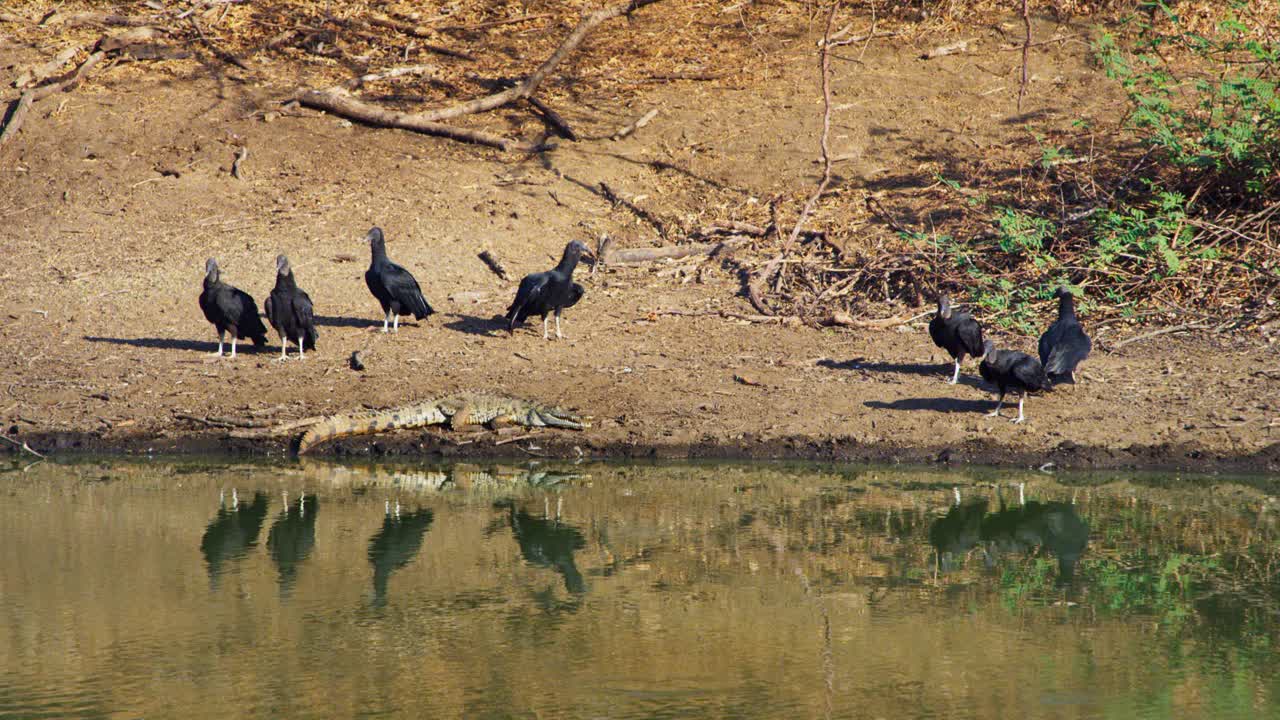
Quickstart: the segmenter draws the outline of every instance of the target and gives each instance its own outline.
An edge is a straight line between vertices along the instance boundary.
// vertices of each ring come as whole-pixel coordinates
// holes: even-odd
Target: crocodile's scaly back
[[[423,402],[382,411],[367,411],[330,417],[307,430],[300,440],[298,454],[304,454],[317,444],[336,438],[399,429],[409,429],[448,422],[453,427],[485,424],[505,421],[529,427],[549,427],[580,430],[590,427],[589,418],[584,418],[554,406],[545,406],[522,399],[481,391],[464,391],[443,396]]]
[[[382,411],[365,411],[348,414],[332,416],[308,429],[299,441],[298,455],[304,454],[317,444],[337,438],[396,429],[421,427],[441,423],[446,419],[433,401]]]

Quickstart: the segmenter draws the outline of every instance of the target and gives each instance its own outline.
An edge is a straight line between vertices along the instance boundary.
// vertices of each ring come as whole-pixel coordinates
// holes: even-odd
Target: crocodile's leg
[[[1000,391],[996,408],[991,412],[986,415],[989,417],[996,417],[1000,416],[1000,411],[1003,405],[1003,400],[1005,396],[1004,390]]]
[[[449,417],[449,424],[451,429],[459,429],[466,425],[474,424],[472,415],[473,409],[471,403],[462,403]]]

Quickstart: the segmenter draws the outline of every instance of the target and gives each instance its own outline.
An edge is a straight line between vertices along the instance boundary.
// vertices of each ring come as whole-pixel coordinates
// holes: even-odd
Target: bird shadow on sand
[[[317,315],[314,319],[315,326],[332,327],[366,328],[373,327],[380,327],[382,322],[380,319],[334,316],[323,316]],[[411,325],[402,319],[401,325]]]
[[[841,370],[862,370],[875,373],[889,373],[938,378],[938,383],[943,384],[949,378],[954,366],[949,363],[945,364],[937,363],[931,364],[872,362],[859,358],[842,361],[836,361],[828,359],[820,360],[817,365],[830,369]],[[962,369],[958,384],[971,387],[980,387],[982,383],[981,379],[967,374]]]
[[[132,346],[141,348],[195,351],[207,353],[214,353],[218,348],[218,344],[214,342],[172,338],[117,338],[90,336],[85,336],[85,340],[93,342]],[[238,342],[238,352],[266,352],[271,350],[271,346],[253,346],[251,342]],[[225,343],[224,350],[229,353],[230,349],[230,340]]]
[[[504,317],[496,315],[488,318],[457,313],[449,314],[455,320],[443,324],[444,328],[467,334],[488,337],[501,337],[507,335],[507,322]]]
[[[890,402],[876,401],[870,401],[864,402],[864,406],[874,409],[900,410],[907,411],[928,411],[948,413],[986,413],[995,408],[995,401],[949,398],[908,398]]]

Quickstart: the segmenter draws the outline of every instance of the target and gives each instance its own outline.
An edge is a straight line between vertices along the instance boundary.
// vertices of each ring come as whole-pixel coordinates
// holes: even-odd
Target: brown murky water
[[[157,462],[42,465],[0,474],[0,718],[192,717],[949,718],[1246,718],[1280,716],[1279,595],[1275,479],[1080,477],[776,466],[481,466],[203,465]]]

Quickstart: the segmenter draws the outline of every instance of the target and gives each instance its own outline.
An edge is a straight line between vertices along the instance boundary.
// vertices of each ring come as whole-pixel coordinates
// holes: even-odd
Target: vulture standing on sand
[[[983,355],[983,337],[981,328],[977,321],[968,313],[952,311],[948,295],[941,295],[938,300],[938,311],[929,324],[929,332],[936,346],[945,350],[953,357],[955,367],[953,376],[949,384],[957,384],[961,365],[966,355],[977,358]]]
[[[385,314],[383,332],[387,332],[389,326],[398,333],[398,322],[400,314],[411,314],[419,321],[435,312],[426,301],[416,280],[406,269],[392,262],[387,258],[383,230],[374,226],[364,240],[370,244],[372,256],[371,264],[365,275],[367,286],[380,303]]]
[[[257,346],[265,345],[267,331],[258,314],[257,303],[246,293],[221,281],[219,268],[216,259],[210,257],[206,262],[206,274],[203,284],[203,290],[199,298],[199,304],[205,316],[217,328],[219,340],[217,354],[222,357],[224,336],[229,331],[231,335],[231,359],[236,357],[236,339],[251,338]]]
[[[560,319],[562,310],[577,303],[584,294],[584,287],[572,281],[572,274],[579,260],[588,250],[585,244],[575,240],[567,244],[559,264],[550,271],[529,274],[522,279],[515,298],[506,313],[510,331],[514,333],[514,327],[533,314],[541,315],[544,328],[544,339],[548,339],[547,317],[554,312],[557,338],[562,338]]]
[[[1075,382],[1074,370],[1091,352],[1091,341],[1076,318],[1072,293],[1066,287],[1060,287],[1054,294],[1059,300],[1059,313],[1058,318],[1039,339],[1039,357],[1046,373],[1051,380],[1058,382],[1065,377]]]
[[[307,293],[297,286],[290,264],[286,256],[282,254],[276,257],[277,274],[275,287],[264,304],[265,313],[269,321],[281,338],[281,360],[287,360],[287,346],[290,339],[296,340],[299,350],[299,359],[305,359],[305,349],[315,350],[318,334],[315,328],[312,302]]]
[[[1028,393],[1050,389],[1049,382],[1041,363],[1035,358],[1025,353],[1008,350],[997,350],[992,340],[986,339],[984,345],[984,352],[979,369],[982,377],[997,386],[999,395],[997,406],[988,416],[999,416],[1006,393],[1010,390],[1020,390],[1018,416],[1011,421],[1015,423],[1024,423],[1023,404]]]

